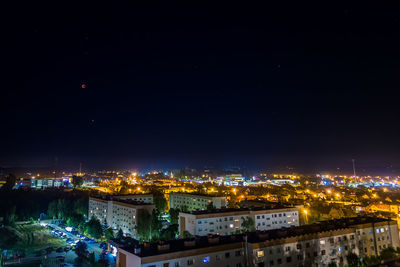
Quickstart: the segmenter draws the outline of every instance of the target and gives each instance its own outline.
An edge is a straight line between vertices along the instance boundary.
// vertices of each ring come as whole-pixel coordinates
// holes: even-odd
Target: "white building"
[[[129,194],[127,195],[121,195],[113,196],[114,199],[127,200],[132,200],[138,202],[142,202],[148,204],[153,204],[153,194]]]
[[[242,267],[246,266],[255,267],[289,266],[287,267],[310,266],[319,267],[326,266],[332,262],[336,262],[338,266],[346,266],[346,255],[351,252],[356,253],[361,257],[377,255],[385,248],[390,247],[397,249],[400,245],[398,227],[395,221],[380,218],[362,217],[357,217],[321,222],[316,224],[266,231],[261,231],[245,234],[226,236],[205,236],[187,240],[177,240],[155,244],[145,244],[135,247],[129,247],[119,248],[117,258],[116,267],[189,267],[206,266],[219,267],[223,266]]]
[[[228,235],[234,234],[243,231],[242,223],[250,218],[253,220],[255,229],[264,231],[267,230],[278,229],[284,227],[299,226],[299,213],[298,208],[277,206],[271,206],[270,209],[262,208],[228,209],[210,210],[200,211],[195,211],[188,213],[180,212],[179,217],[179,229],[181,237],[185,231],[186,231],[195,236],[204,236],[209,234]]]
[[[94,216],[99,219],[102,224],[106,224],[116,230],[122,229],[125,234],[133,236],[136,236],[135,226],[137,225],[139,214],[142,210],[147,210],[150,214],[154,208],[154,205],[136,201],[125,199],[126,200],[118,199],[117,200],[110,198],[99,198],[89,197],[89,212],[88,217],[90,218]]]
[[[227,201],[226,197],[222,197],[206,195],[193,194],[181,193],[177,193],[171,192],[169,195],[169,208],[178,209],[187,211],[198,210],[205,210],[211,202],[213,206],[218,209],[223,208],[227,206]]]

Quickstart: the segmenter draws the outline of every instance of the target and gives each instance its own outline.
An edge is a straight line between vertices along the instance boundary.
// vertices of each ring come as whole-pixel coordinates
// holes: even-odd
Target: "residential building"
[[[196,211],[193,211],[189,213],[184,212],[180,212],[179,217],[179,230],[181,237],[185,231],[193,235],[200,236],[204,236],[209,234],[230,235],[244,230],[242,224],[245,220],[252,219],[256,230],[267,230],[278,229],[284,227],[299,226],[299,212],[297,207],[285,207],[277,204],[272,206],[271,204],[269,208],[261,207],[234,209],[223,209]]]
[[[94,216],[99,219],[102,224],[105,224],[111,227],[115,230],[121,229],[127,236],[136,236],[135,226],[137,225],[140,211],[147,210],[150,214],[154,208],[154,205],[142,202],[139,202],[128,199],[124,199],[108,197],[101,198],[89,197],[89,213],[88,218]]]
[[[201,210],[205,210],[211,203],[215,208],[219,209],[227,206],[227,201],[226,197],[220,196],[215,196],[196,194],[181,193],[177,193],[171,192],[169,195],[169,207],[174,209],[178,209],[186,211]]]
[[[127,195],[121,195],[113,196],[114,198],[122,200],[131,200],[139,202],[142,202],[148,204],[153,204],[153,194],[129,194]]]
[[[369,217],[355,217],[336,220],[319,222],[315,224],[265,231],[260,231],[244,234],[225,236],[204,236],[191,239],[184,239],[158,243],[129,246],[118,246],[116,266],[121,267],[133,266],[138,267],[188,267],[207,266],[218,267],[223,266],[242,267],[246,266],[257,267],[286,266],[291,267],[306,266],[323,267],[334,261],[339,267],[347,264],[346,256],[351,252],[363,257],[377,255],[385,248],[392,247],[396,249],[400,246],[398,226],[396,222],[388,219]]]

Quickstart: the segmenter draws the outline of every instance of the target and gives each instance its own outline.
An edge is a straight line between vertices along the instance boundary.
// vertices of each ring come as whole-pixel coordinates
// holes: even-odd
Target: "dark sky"
[[[55,0],[52,5],[12,6],[2,9],[2,67],[0,117],[1,132],[0,166],[50,164],[56,156],[62,166],[76,166],[81,162],[94,168],[135,166],[234,165],[272,168],[276,166],[292,166],[298,170],[350,168],[352,157],[368,170],[400,167],[399,146],[399,103],[398,92],[400,77],[400,1],[321,1],[306,5],[300,1],[284,2],[275,5],[225,2],[207,4],[201,1],[187,1],[177,4],[154,4],[148,6],[96,5],[61,5]]]

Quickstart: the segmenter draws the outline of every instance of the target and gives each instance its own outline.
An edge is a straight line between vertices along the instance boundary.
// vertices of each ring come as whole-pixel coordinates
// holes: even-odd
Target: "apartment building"
[[[135,237],[136,235],[135,227],[137,224],[140,211],[147,210],[150,214],[154,208],[154,205],[142,202],[138,202],[130,199],[122,199],[109,197],[101,198],[89,197],[89,210],[88,218],[94,216],[99,219],[102,224],[106,224],[111,227],[115,230],[121,229],[127,235]]]
[[[218,209],[223,208],[227,206],[227,201],[226,197],[213,196],[207,195],[194,194],[180,193],[171,192],[169,195],[169,207],[174,209],[178,209],[186,211],[201,210],[206,210],[208,206],[211,202],[214,207]]]
[[[130,200],[138,202],[142,202],[148,204],[153,204],[153,194],[129,194],[127,195],[121,195],[113,196],[114,199],[126,200]]]
[[[213,210],[193,211],[189,213],[180,212],[179,217],[179,230],[181,236],[186,231],[195,236],[204,236],[209,234],[228,235],[234,234],[244,230],[242,224],[245,220],[252,219],[256,230],[267,230],[278,229],[284,227],[299,226],[299,212],[297,207],[286,207],[278,205],[271,205],[268,208],[262,207],[235,209],[221,209]]]
[[[320,222],[315,224],[265,231],[260,231],[244,234],[225,236],[204,236],[191,239],[184,239],[152,244],[147,243],[133,247],[119,247],[118,252],[116,266],[121,267],[131,266],[154,267],[195,267],[199,266],[266,267],[286,266],[291,267],[306,266],[323,267],[334,261],[339,266],[346,266],[346,255],[351,252],[356,253],[361,257],[377,255],[385,248],[390,247],[396,248],[400,246],[398,226],[395,221],[380,218],[366,217],[356,217]]]

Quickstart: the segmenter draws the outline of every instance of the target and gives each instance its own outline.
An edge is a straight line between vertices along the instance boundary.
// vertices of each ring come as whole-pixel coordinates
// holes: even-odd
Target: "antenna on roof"
[[[353,169],[354,178],[356,178],[356,174],[355,165],[355,159],[352,159]]]

